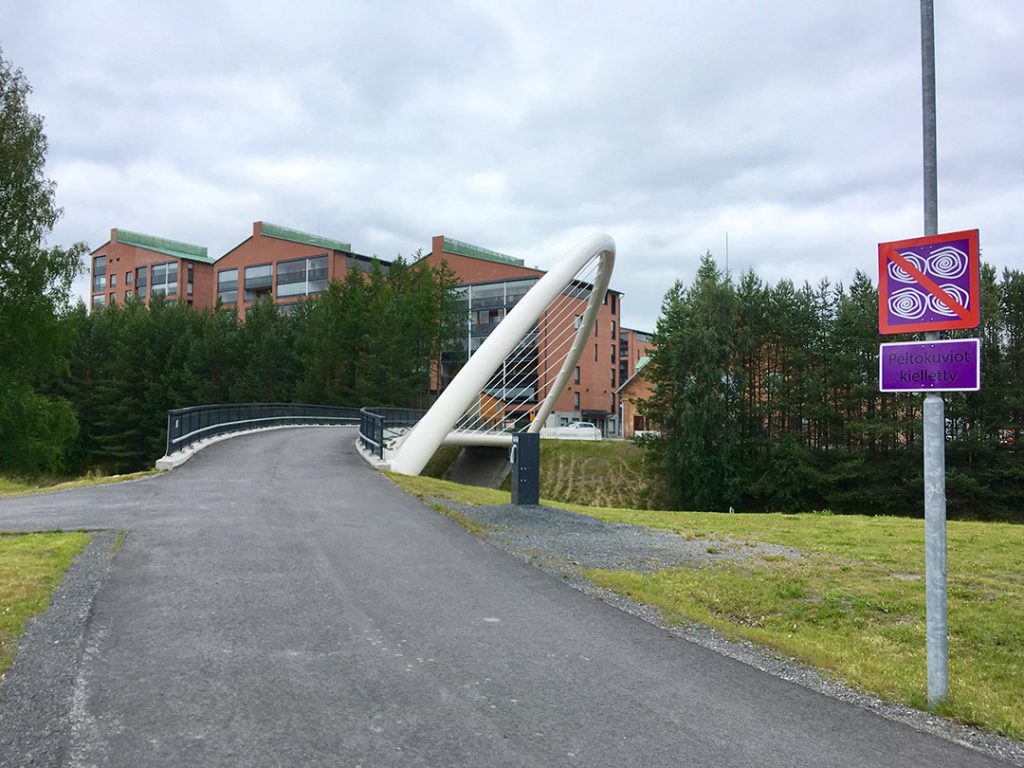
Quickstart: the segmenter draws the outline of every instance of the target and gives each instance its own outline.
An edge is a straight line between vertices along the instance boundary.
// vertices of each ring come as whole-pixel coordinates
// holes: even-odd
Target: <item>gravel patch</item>
[[[718,561],[738,561],[765,556],[801,557],[799,552],[788,548],[760,543],[753,545],[730,540],[686,539],[680,535],[641,526],[609,523],[591,517],[549,507],[504,505],[480,507],[439,499],[426,500],[481,524],[484,538],[492,544],[552,574],[573,587],[682,638],[749,665],[767,673],[907,725],[920,732],[929,733],[1024,768],[1024,743],[1019,742],[900,704],[891,703],[853,689],[796,661],[746,641],[730,641],[718,632],[696,622],[668,623],[654,609],[602,588],[582,576],[580,569],[633,570],[646,573],[683,565],[704,565]]]
[[[431,498],[430,503],[439,504],[471,518],[485,527],[487,538],[507,550],[534,560],[548,562],[552,565],[615,570],[631,570],[648,573],[685,564],[703,565],[722,560],[736,562],[767,556],[797,559],[801,554],[795,550],[772,544],[701,538],[688,539],[676,533],[640,526],[607,522],[595,518],[545,506],[517,506],[509,505],[477,507]]]
[[[54,593],[47,611],[31,620],[18,642],[18,650],[13,664],[0,683],[0,763],[2,767],[60,765],[65,761],[75,685],[86,630],[95,596],[108,575],[118,535],[117,531],[94,531],[90,542],[69,569],[62,583]]]

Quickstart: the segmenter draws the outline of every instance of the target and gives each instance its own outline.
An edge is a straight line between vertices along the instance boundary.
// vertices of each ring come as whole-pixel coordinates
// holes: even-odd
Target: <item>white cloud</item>
[[[454,0],[442,2],[197,3],[140,6],[119,1],[26,3],[0,0],[0,47],[33,84],[32,106],[46,117],[50,148],[48,169],[66,213],[52,239],[102,244],[113,225],[203,244],[220,254],[246,237],[257,218],[350,240],[358,251],[390,257],[428,247],[431,235],[444,233],[547,265],[579,235],[598,228],[617,238],[619,254],[613,286],[625,291],[625,323],[652,327],[664,293],[676,278],[691,279],[701,253],[711,250],[722,263],[728,232],[730,270],[754,269],[766,279],[850,281],[856,268],[872,274],[877,241],[912,236],[921,231],[920,64],[917,6],[880,0],[851,3],[664,0],[639,3]],[[936,7],[941,229],[981,227],[985,257],[999,267],[1023,268],[1024,150],[1024,7],[990,0],[957,0]]]

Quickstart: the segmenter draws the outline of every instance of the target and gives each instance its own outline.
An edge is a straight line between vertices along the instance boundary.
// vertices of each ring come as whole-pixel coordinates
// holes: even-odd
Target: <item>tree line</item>
[[[750,270],[734,280],[707,253],[692,283],[678,282],[666,293],[654,336],[656,348],[646,372],[654,390],[645,412],[662,427],[662,438],[651,443],[676,508],[797,511],[810,509],[889,514],[923,514],[921,395],[878,392],[878,343],[915,337],[878,335],[878,290],[867,275],[859,271],[848,288],[825,281],[800,287],[785,279],[772,287]],[[946,393],[948,511],[952,516],[1024,518],[1024,454],[1019,445],[1024,419],[1024,273],[1011,269],[999,276],[989,265],[981,266],[982,326],[975,331],[957,331],[949,336],[982,338],[982,389],[975,393]]]
[[[69,343],[61,369],[38,388],[51,401],[69,404],[74,423],[61,433],[63,447],[35,470],[75,473],[90,470],[125,472],[149,467],[164,452],[167,410],[196,404],[266,402],[425,407],[441,350],[450,347],[457,312],[452,275],[422,262],[410,265],[399,257],[385,275],[377,265],[369,275],[351,270],[343,281],[332,281],[324,292],[285,311],[268,299],[256,302],[241,321],[233,307],[202,310],[154,296],[149,307],[135,299],[87,313],[81,304],[62,319]]]

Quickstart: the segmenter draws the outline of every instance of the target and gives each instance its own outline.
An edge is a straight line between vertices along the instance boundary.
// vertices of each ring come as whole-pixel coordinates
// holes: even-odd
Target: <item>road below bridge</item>
[[[281,430],[241,437],[211,446],[174,472],[142,481],[0,501],[0,529],[119,528],[129,532],[95,598],[65,700],[57,763],[76,766],[724,766],[998,766],[1000,762],[771,676],[677,637],[579,592],[480,540],[403,492],[358,459],[352,429]],[[21,765],[25,755],[0,754],[1,765]]]

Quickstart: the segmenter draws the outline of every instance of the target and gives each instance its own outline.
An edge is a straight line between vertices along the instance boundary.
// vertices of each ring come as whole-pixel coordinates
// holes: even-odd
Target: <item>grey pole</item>
[[[948,690],[947,564],[946,523],[944,401],[939,393],[930,393],[924,398],[923,417],[925,529],[926,609],[926,631],[928,688],[927,695],[929,705],[934,706],[945,700]],[[938,233],[937,190],[937,161],[934,32],[933,0],[921,0],[923,143],[925,236]],[[939,332],[928,332],[925,340],[938,340]]]

